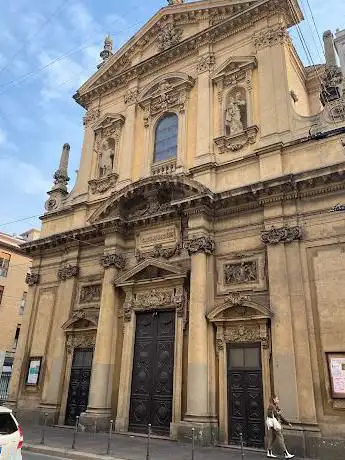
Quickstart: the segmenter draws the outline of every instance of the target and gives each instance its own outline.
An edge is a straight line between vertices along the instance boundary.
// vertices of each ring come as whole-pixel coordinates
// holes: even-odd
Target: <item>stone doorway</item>
[[[169,435],[173,409],[173,389],[175,334],[175,311],[166,310],[160,311],[155,310],[150,312],[136,313],[136,329],[134,351],[129,419],[129,431],[138,432],[147,432],[148,423],[152,424],[152,432],[159,435]]]
[[[261,343],[235,344],[228,343],[227,346],[227,365],[228,399],[228,415],[229,437],[229,444],[240,444],[240,435],[242,432],[244,444],[248,447],[253,447],[260,448],[264,447],[265,430],[264,423],[264,407],[262,373]]]
[[[76,421],[76,417],[87,410],[90,383],[93,357],[93,348],[75,348],[74,350],[71,371],[66,411],[65,424],[68,425],[74,426]]]

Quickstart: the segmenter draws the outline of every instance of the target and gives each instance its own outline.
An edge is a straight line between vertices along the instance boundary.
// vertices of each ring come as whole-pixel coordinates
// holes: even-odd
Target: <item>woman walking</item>
[[[277,395],[270,398],[270,403],[267,410],[267,414],[266,423],[268,431],[268,435],[267,458],[278,458],[273,454],[272,449],[273,443],[277,440],[281,449],[283,450],[286,459],[290,459],[294,458],[294,455],[290,454],[287,449],[285,444],[284,437],[282,431],[282,423],[292,426],[283,416],[280,409],[279,404],[279,399]]]

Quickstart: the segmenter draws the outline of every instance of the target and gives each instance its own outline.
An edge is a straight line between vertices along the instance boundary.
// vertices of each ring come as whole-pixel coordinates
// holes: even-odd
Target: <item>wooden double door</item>
[[[152,311],[136,314],[136,331],[134,352],[129,420],[129,431],[138,432],[146,432],[150,423],[153,433],[164,435],[169,434],[172,417],[173,393],[174,355],[175,329],[175,311]]]
[[[261,344],[249,344],[233,345],[229,344],[227,350],[227,359],[228,367],[227,371],[228,389],[228,420],[229,444],[236,444],[240,443],[240,434],[242,433],[244,444],[249,447],[264,447],[265,428],[264,421],[263,389],[261,355]]]
[[[88,402],[91,374],[92,370],[93,350],[92,348],[77,348],[74,350],[71,373],[67,403],[65,422],[66,425],[75,425],[77,416],[86,411]]]

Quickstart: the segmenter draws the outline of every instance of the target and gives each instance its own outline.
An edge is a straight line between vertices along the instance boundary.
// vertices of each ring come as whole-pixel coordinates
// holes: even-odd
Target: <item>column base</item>
[[[40,426],[45,424],[49,426],[58,424],[59,420],[60,411],[60,407],[56,405],[52,404],[41,403],[38,408],[39,414],[39,422]]]
[[[117,417],[115,423],[115,431],[117,432],[121,432],[123,433],[128,432],[128,428],[129,422],[128,418],[125,418]]]
[[[186,415],[183,421],[176,424],[172,424],[171,429],[171,434],[174,439],[178,439],[179,441],[192,442],[192,428],[194,428],[195,443],[199,446],[207,446],[214,445],[218,440],[218,422],[216,417],[212,416],[207,416],[203,417],[197,416],[190,416]]]
[[[86,409],[88,410],[80,415],[80,425],[88,432],[108,432],[110,428],[110,422],[112,419],[112,413],[111,409]]]

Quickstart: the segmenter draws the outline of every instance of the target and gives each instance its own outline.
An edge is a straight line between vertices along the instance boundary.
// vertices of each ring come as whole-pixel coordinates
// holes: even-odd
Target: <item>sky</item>
[[[167,4],[167,0],[49,0],[0,0],[0,207],[0,231],[12,234],[24,232],[27,228],[40,227],[39,216],[43,214],[47,191],[52,188],[52,176],[58,166],[62,146],[66,141],[71,145],[69,173],[71,179],[69,189],[73,187],[79,163],[83,138],[82,118],[85,112],[72,98],[73,94],[96,70],[105,35],[110,33],[114,42],[114,50],[122,46],[158,9]],[[308,0],[300,0],[306,19],[300,26],[313,58],[313,63],[322,62],[323,54],[320,43],[323,31],[345,29],[345,13],[344,0]],[[304,63],[309,64],[300,42],[297,30],[291,30],[290,33]]]

